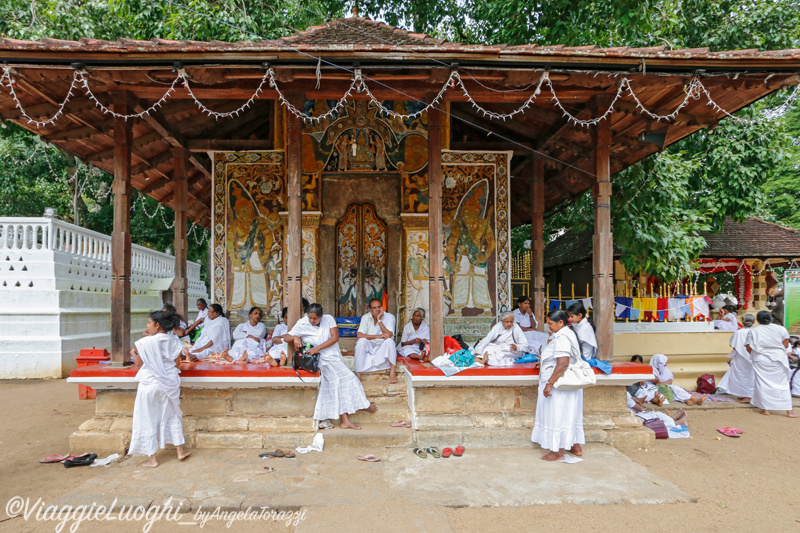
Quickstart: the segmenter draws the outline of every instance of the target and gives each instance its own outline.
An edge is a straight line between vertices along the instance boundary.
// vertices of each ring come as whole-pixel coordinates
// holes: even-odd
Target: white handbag
[[[577,354],[577,362],[569,365],[562,376],[554,383],[554,388],[560,390],[577,390],[592,386],[596,384],[596,376],[592,367],[583,358],[579,350],[575,346],[570,338],[571,349],[574,355]]]

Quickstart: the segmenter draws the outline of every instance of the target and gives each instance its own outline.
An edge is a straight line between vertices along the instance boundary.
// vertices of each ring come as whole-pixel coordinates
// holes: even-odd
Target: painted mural
[[[302,227],[302,260],[301,264],[302,274],[302,295],[308,302],[315,302],[318,300],[316,295],[317,279],[317,266],[316,261],[317,249],[316,228],[312,228]]]
[[[214,163],[213,288],[214,300],[223,304],[226,309],[236,311],[259,305],[267,315],[280,317],[283,280],[283,230],[279,213],[286,209],[284,153],[277,152],[234,152],[216,153]]]
[[[508,204],[509,155],[505,153],[443,151],[443,190],[442,205],[446,316],[459,317],[494,317],[497,313],[510,309],[509,261],[510,255]]]
[[[424,309],[427,317],[430,309],[429,287],[430,283],[429,262],[429,251],[428,230],[421,228],[408,228],[406,232],[405,284],[405,308],[406,322],[410,321],[414,310],[418,308]],[[427,225],[427,218],[423,222]]]
[[[387,274],[387,244],[386,225],[377,215],[373,206],[368,204],[351,204],[347,209],[344,217],[337,227],[337,308],[338,316],[350,317],[363,315],[367,303],[374,298],[382,298]]]

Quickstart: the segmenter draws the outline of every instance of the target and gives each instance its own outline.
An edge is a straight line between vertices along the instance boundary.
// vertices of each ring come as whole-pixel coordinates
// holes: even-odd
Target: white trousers
[[[357,341],[355,349],[355,372],[373,372],[387,369],[396,364],[397,354],[396,346],[393,339],[384,339],[380,344],[376,344],[366,338],[362,338]]]

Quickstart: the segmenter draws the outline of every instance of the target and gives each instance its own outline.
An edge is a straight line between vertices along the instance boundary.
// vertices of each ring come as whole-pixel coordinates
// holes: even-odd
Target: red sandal
[[[462,456],[465,450],[466,449],[462,446],[457,446],[454,451],[453,454],[454,455],[460,457]]]
[[[453,451],[451,448],[447,447],[443,449],[441,455],[444,458],[448,458],[452,455]]]

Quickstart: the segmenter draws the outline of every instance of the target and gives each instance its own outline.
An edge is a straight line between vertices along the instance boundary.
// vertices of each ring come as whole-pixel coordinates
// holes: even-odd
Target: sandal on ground
[[[293,458],[295,457],[295,453],[291,451],[287,451],[279,449],[277,449],[276,452],[283,454],[283,457],[288,458]]]
[[[401,420],[395,423],[393,423],[389,424],[393,427],[406,428],[410,428],[413,426],[409,423]]]
[[[81,457],[78,457],[64,461],[65,468],[69,468],[79,466],[88,466],[92,464],[95,460],[98,454],[92,453]]]
[[[427,458],[427,454],[425,450],[422,448],[414,448],[413,451],[414,454],[421,458]]]
[[[379,462],[381,459],[377,457],[373,454],[368,454],[366,455],[358,455],[357,458],[359,460],[369,462]]]
[[[435,458],[441,458],[441,452],[435,447],[430,447],[426,449],[427,453],[431,455]]]
[[[259,457],[285,457],[284,453],[278,450],[277,450],[273,452],[264,452],[260,454],[259,453]]]
[[[43,464],[58,463],[62,462],[75,456],[72,456],[55,454],[41,459],[39,462]]]
[[[466,449],[462,446],[457,446],[454,451],[453,454],[454,455],[460,457],[462,456],[465,450]]]
[[[326,420],[319,423],[318,428],[323,430],[328,429],[333,429],[334,427],[329,420]]]
[[[442,450],[442,454],[441,454],[443,458],[448,458],[452,455],[453,451],[451,448],[447,447]]]
[[[736,433],[732,428],[725,427],[723,428],[717,428],[717,431],[721,433],[726,436],[734,438],[739,438],[740,434]]]

